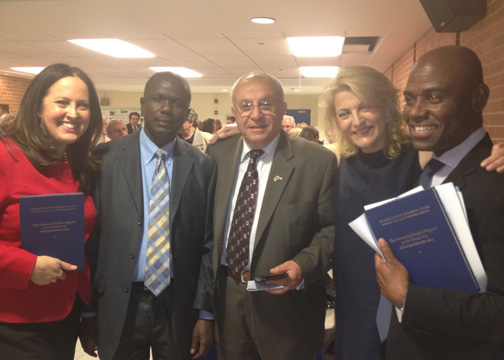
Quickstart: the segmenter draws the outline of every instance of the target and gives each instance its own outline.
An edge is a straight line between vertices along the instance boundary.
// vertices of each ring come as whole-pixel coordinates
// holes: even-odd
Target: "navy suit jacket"
[[[470,227],[477,248],[488,278],[488,285],[485,293],[478,294],[474,293],[427,288],[410,284],[407,295],[402,323],[398,323],[397,318],[393,314],[387,345],[387,359],[430,360],[463,359],[500,360],[504,359],[504,175],[495,172],[489,173],[478,164],[491,154],[492,144],[488,135],[466,155],[445,181],[454,183],[462,192],[467,210]]]

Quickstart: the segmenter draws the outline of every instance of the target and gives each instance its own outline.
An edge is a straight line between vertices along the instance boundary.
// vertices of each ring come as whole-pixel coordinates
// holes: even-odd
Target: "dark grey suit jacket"
[[[143,219],[142,175],[140,165],[139,132],[99,145],[95,150],[102,160],[95,198],[98,215],[90,252],[96,254],[98,249],[96,272],[94,279],[95,291],[98,308],[99,338],[99,351],[101,359],[110,359],[115,352],[122,332],[128,306],[134,269],[141,241],[143,225],[147,226],[148,219]],[[198,310],[212,311],[211,297],[212,281],[211,254],[212,250],[211,211],[213,204],[215,181],[215,166],[211,158],[196,148],[177,138],[174,153],[173,172],[170,191],[170,224],[172,255],[174,271],[175,309],[177,342],[183,353],[189,354],[193,326],[198,319]]]
[[[300,266],[304,274],[305,288],[301,291],[292,291],[280,296],[261,292],[251,293],[254,321],[259,348],[299,346],[300,342],[318,350],[323,339],[325,312],[325,286],[322,277],[329,269],[334,240],[333,211],[333,185],[337,170],[337,160],[333,153],[319,145],[300,138],[293,137],[281,130],[278,146],[274,156],[258,223],[251,267],[251,275],[268,274],[270,269],[289,260],[295,260]],[[214,273],[217,274],[225,235],[225,226],[229,203],[243,145],[242,136],[235,136],[208,147],[207,152],[217,161],[218,175],[214,213]],[[214,296],[214,306],[217,324],[221,321],[219,308],[224,306],[224,295],[217,292],[226,290],[216,288]],[[233,334],[226,334],[227,338]]]
[[[401,360],[405,359],[412,360],[420,359],[431,360],[463,359],[500,360],[504,359],[504,175],[493,172],[489,173],[479,165],[482,160],[490,155],[492,144],[487,135],[478,145],[467,154],[444,182],[453,182],[462,192],[466,206],[471,230],[474,240],[488,278],[487,291],[482,294],[426,288],[410,284],[407,296],[402,324],[398,323],[395,314],[392,320],[390,332],[387,341],[387,359]]]

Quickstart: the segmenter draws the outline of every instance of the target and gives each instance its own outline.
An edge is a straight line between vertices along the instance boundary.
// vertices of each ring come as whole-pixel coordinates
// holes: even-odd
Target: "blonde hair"
[[[345,138],[338,123],[335,105],[335,97],[339,92],[350,91],[356,95],[363,103],[371,107],[377,107],[385,111],[387,117],[385,142],[383,152],[389,158],[395,158],[399,155],[403,146],[411,143],[409,135],[404,131],[404,124],[399,105],[398,92],[386,76],[374,69],[366,66],[353,66],[341,68],[337,76],[328,84],[324,95],[325,105],[325,120],[328,127],[333,130],[333,134],[336,141],[339,154],[344,157],[349,157],[357,155],[359,148]]]

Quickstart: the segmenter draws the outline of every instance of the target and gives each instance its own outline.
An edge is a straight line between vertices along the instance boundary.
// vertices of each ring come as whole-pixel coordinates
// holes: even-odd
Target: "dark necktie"
[[[171,261],[170,250],[169,207],[170,202],[169,195],[169,181],[167,171],[164,162],[165,153],[160,148],[156,152],[158,159],[151,186],[151,197],[149,207],[149,217],[148,240],[144,284],[157,297],[170,283],[170,265]]]
[[[444,165],[443,163],[436,159],[432,158],[427,164],[423,170],[421,174],[419,182],[425,189],[430,188],[434,174],[441,169]]]
[[[249,154],[250,156],[248,167],[242,181],[236,202],[227,246],[226,259],[230,271],[234,274],[239,274],[244,267],[248,264],[249,253],[250,235],[254,217],[256,201],[258,190],[258,175],[256,167],[256,159],[265,151],[261,150],[251,150]]]

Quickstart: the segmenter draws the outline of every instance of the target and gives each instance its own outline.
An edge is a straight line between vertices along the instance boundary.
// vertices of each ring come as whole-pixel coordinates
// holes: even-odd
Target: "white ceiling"
[[[298,67],[313,65],[369,65],[381,71],[385,70],[421,36],[431,25],[418,0],[170,0],[0,0],[0,74],[27,77],[10,69],[16,66],[45,66],[59,61],[81,68],[90,75],[99,90],[141,92],[146,81],[153,73],[148,66],[184,66],[204,74],[203,78],[189,80],[193,93],[217,93],[230,88],[236,78],[250,71],[261,70],[277,76],[284,85],[287,93],[301,86],[301,93],[320,93],[328,79],[300,79]],[[284,38],[292,36],[337,36],[352,37],[380,37],[373,52],[347,47],[341,57],[320,59],[293,57]],[[117,38],[130,42],[156,54],[154,59],[118,59],[81,48],[66,41],[75,38]],[[270,25],[251,24],[250,18],[258,16],[274,17],[277,23]]]

